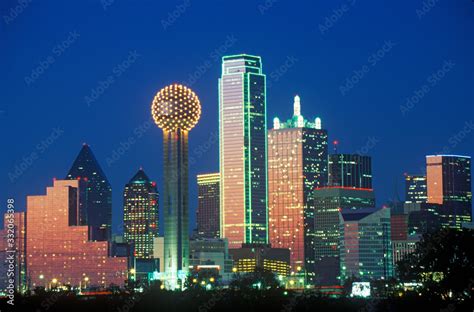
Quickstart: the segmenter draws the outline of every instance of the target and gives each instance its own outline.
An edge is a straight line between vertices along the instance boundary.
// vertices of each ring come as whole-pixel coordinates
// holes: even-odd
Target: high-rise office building
[[[165,286],[169,289],[175,289],[184,283],[189,264],[189,202],[188,179],[188,140],[189,132],[197,123],[201,114],[201,107],[198,97],[191,89],[179,84],[172,84],[160,90],[154,98],[151,109],[154,120],[158,127],[163,130],[163,158],[164,171],[163,182],[164,186],[162,199],[165,225],[164,234],[164,252]]]
[[[154,240],[158,235],[158,223],[159,219],[158,212],[158,201],[159,197],[156,185],[156,182],[150,180],[141,167],[125,187],[124,192],[124,213],[123,217],[124,227],[124,238],[126,242],[133,246],[134,254],[135,258],[144,259],[153,259],[153,253]]]
[[[368,189],[372,189],[372,177],[371,156],[364,156],[356,154],[331,154],[329,157],[329,179],[328,186],[336,186],[357,188]]]
[[[64,285],[70,285],[74,287],[87,287],[91,286],[106,287],[113,285],[122,286],[127,278],[127,257],[108,257],[109,241],[88,241],[88,226],[80,226],[76,217],[78,213],[84,192],[80,191],[83,186],[79,180],[55,180],[53,186],[47,188],[46,195],[27,196],[26,227],[26,264],[28,279],[31,287],[42,286],[48,288],[52,288]]]
[[[325,187],[316,189],[313,194],[314,200],[314,243],[313,245],[315,258],[313,263],[315,276],[314,284],[326,286],[339,284],[340,268],[340,226],[343,221],[341,217],[341,212],[346,211],[357,211],[375,206],[375,197],[373,191],[364,189],[359,189],[339,187]]]
[[[407,217],[408,235],[412,236],[415,235],[422,235],[428,233],[433,233],[439,231],[443,226],[447,226],[446,224],[446,220],[441,214],[443,206],[439,204],[423,203],[416,203],[414,204],[405,204],[405,212],[407,213]]]
[[[427,180],[425,175],[405,175],[405,204],[416,203],[423,203],[427,201]]]
[[[328,152],[327,131],[321,128],[321,118],[316,118],[314,123],[305,120],[301,114],[300,96],[295,96],[293,105],[294,111],[293,117],[283,124],[278,118],[274,118],[274,128],[268,131],[268,171],[269,239],[272,246],[278,248],[286,248],[290,250],[292,270],[296,272],[298,267],[303,268],[309,273],[314,271],[314,247],[312,238],[314,231],[314,219],[313,204],[310,200],[314,188],[325,185],[327,181],[327,162]]]
[[[211,173],[209,174],[203,174],[197,175],[198,195],[198,205],[196,213],[197,221],[197,232],[199,237],[206,238],[220,238],[220,232],[220,173]]]
[[[80,189],[85,193],[82,200],[79,213],[80,225],[88,225],[90,230],[89,239],[100,241],[111,239],[112,205],[112,191],[111,186],[100,166],[93,154],[89,145],[84,144],[67,175],[66,179],[71,180],[80,180],[84,181],[86,187]]]
[[[390,222],[390,208],[383,208],[378,210],[370,209],[366,211],[343,211],[341,214],[343,221],[341,228],[341,245],[340,249],[341,269],[341,283],[353,276],[364,281],[386,279],[392,278],[394,273],[393,268]]]
[[[431,155],[426,157],[427,171],[427,202],[441,205],[439,212],[445,226],[461,228],[463,223],[469,223],[472,219],[471,165],[471,158],[467,156],[449,155]]]
[[[243,243],[267,243],[268,239],[267,174],[267,138],[266,115],[266,78],[262,71],[262,64],[260,56],[243,55],[223,56],[222,74],[219,80],[219,133],[221,190],[220,194],[221,216],[221,237],[229,240],[229,248],[240,248]]]

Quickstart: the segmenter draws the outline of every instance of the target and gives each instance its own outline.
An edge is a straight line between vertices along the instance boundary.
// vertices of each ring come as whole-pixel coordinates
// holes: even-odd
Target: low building
[[[269,271],[282,276],[288,276],[290,273],[290,253],[289,249],[281,248],[273,248],[269,245],[253,244],[243,244],[241,248],[229,250],[231,256],[234,261],[234,271],[246,273],[253,272],[257,269],[261,269]]]
[[[207,238],[198,238],[190,240],[190,257],[189,261],[190,271],[195,270],[208,269],[217,270],[223,281],[225,283],[231,279],[233,264],[232,258],[230,258],[227,239]]]

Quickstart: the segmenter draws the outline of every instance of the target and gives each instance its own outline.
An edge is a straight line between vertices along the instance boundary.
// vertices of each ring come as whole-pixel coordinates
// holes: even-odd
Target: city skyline
[[[203,123],[195,131],[196,141],[189,147],[203,167],[191,166],[191,178],[200,172],[217,172],[218,146],[212,134],[217,132],[217,101],[216,80],[219,76],[221,55],[245,52],[260,55],[264,60],[272,85],[268,92],[268,127],[273,116],[286,116],[292,111],[288,106],[295,94],[299,94],[304,102],[317,104],[306,108],[308,116],[320,115],[330,132],[330,141],[339,140],[338,152],[366,151],[374,160],[374,182],[379,205],[393,196],[396,179],[399,193],[403,193],[403,172],[421,173],[425,156],[441,151],[447,146],[454,154],[473,155],[472,132],[469,126],[472,94],[462,91],[467,81],[463,74],[473,66],[468,56],[474,47],[462,37],[468,27],[456,26],[450,16],[434,41],[448,43],[440,46],[429,37],[423,38],[423,29],[433,26],[446,10],[457,14],[460,9],[443,2],[420,20],[415,13],[416,3],[411,10],[394,9],[422,29],[409,35],[407,29],[386,23],[388,29],[374,31],[358,45],[359,38],[350,39],[351,26],[360,31],[370,29],[367,23],[357,23],[366,4],[359,3],[341,20],[322,34],[318,28],[333,11],[331,4],[322,5],[310,23],[305,18],[310,10],[296,10],[283,3],[276,3],[262,14],[256,4],[249,17],[250,24],[241,30],[223,24],[222,31],[207,38],[206,44],[196,48],[195,53],[180,53],[173,59],[164,54],[154,57],[153,51],[157,43],[143,43],[144,36],[139,36],[140,41],[131,41],[133,30],[125,31],[120,25],[113,33],[117,37],[120,30],[125,44],[114,57],[106,60],[113,50],[104,45],[114,41],[110,38],[101,43],[103,36],[91,34],[90,29],[74,18],[68,23],[65,15],[57,14],[53,20],[68,26],[59,31],[48,25],[40,25],[45,37],[41,40],[26,35],[27,29],[19,19],[12,23],[17,29],[7,28],[5,37],[12,47],[25,51],[17,62],[5,63],[16,59],[8,49],[1,53],[12,86],[2,96],[2,126],[18,135],[5,138],[4,142],[11,151],[2,157],[1,198],[13,196],[19,204],[19,209],[24,210],[27,194],[40,193],[53,177],[63,177],[82,142],[90,144],[112,185],[113,199],[114,232],[118,232],[122,205],[120,189],[139,165],[143,165],[162,190],[161,166],[150,155],[161,154],[160,148],[152,144],[158,132],[149,129],[146,108],[150,96],[158,85],[164,85],[167,79],[191,83],[207,104],[203,113]],[[377,64],[361,81],[343,96],[337,88],[374,53],[391,40],[396,43]],[[424,83],[431,74],[443,68],[452,59],[455,65],[438,84],[407,112],[403,115],[399,109]],[[258,41],[269,26],[263,25],[262,32],[252,33],[252,27],[259,19],[272,23],[280,18],[286,12],[300,23],[289,24],[287,29],[279,28],[281,38],[288,40],[289,45],[280,45],[281,39],[271,35],[265,44]],[[125,61],[127,72],[90,105],[83,101],[113,69]],[[51,53],[51,49],[64,41],[71,45],[55,61],[38,79],[27,85],[24,80]],[[192,6],[166,31],[158,33],[165,43],[171,41],[168,30],[181,31],[205,12],[199,6]],[[103,26],[126,14],[125,7],[113,5],[114,14],[93,20]],[[52,87],[60,85],[63,72],[78,74],[74,89],[68,86],[49,92]],[[377,5],[377,14],[368,13],[371,21],[392,20],[387,9]],[[23,157],[37,151],[38,158],[17,176],[15,168],[23,164]],[[34,104],[39,98],[47,109],[34,107],[24,114],[19,100]],[[84,50],[84,43],[92,43],[104,50],[97,58]],[[87,78],[76,65],[65,65],[70,61],[78,59],[81,54],[88,72]],[[459,111],[468,113],[463,119],[443,106],[446,102],[454,102]],[[396,157],[400,143],[410,152],[410,156]],[[202,66],[207,70],[198,79],[188,78]],[[22,17],[38,19],[33,5]],[[384,70],[403,81],[392,85]],[[166,79],[154,78],[156,68],[163,69]],[[298,47],[305,41],[312,52],[302,52]],[[338,52],[340,43],[345,43],[344,60]],[[137,11],[131,10],[130,20],[138,23]],[[114,157],[122,146],[131,145],[124,153]],[[12,34],[25,34],[21,44]],[[191,201],[191,219],[198,203]],[[75,128],[87,122],[88,126],[78,133]],[[190,185],[191,197],[195,197],[197,187]],[[408,68],[414,68],[416,63],[417,73],[408,75]],[[175,5],[169,4],[163,12],[172,12]],[[308,26],[308,31],[294,32],[303,25]],[[140,80],[125,87],[135,75]],[[34,133],[24,128],[25,123],[35,128]],[[33,95],[16,96],[32,89]],[[138,31],[145,24],[137,24],[131,28]],[[58,6],[48,10],[55,12],[65,7]],[[199,26],[195,32],[203,32],[206,26]],[[426,57],[426,50],[437,51]],[[109,126],[101,131],[106,119]],[[15,144],[15,138],[21,139],[22,144]],[[386,169],[385,161],[394,165]],[[459,43],[451,48],[452,39]],[[173,67],[165,66],[170,59]],[[143,105],[144,109],[138,110],[136,105]],[[398,128],[394,132],[384,128]],[[426,112],[426,107],[437,108]],[[110,111],[117,115],[111,119]],[[71,112],[77,112],[71,120]],[[130,136],[135,143],[128,142]]]
[[[333,2],[258,0],[196,2],[191,0],[159,1],[58,1],[4,0],[0,8],[0,67],[5,78],[0,96],[0,172],[0,216],[0,311],[106,311],[226,311],[373,310],[414,309],[470,311],[474,309],[474,240],[472,162],[474,155],[474,47],[474,1],[367,2],[354,0]]]

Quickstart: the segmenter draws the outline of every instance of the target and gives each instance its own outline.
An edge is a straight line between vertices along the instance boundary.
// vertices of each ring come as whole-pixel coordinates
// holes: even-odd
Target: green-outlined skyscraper
[[[221,214],[221,237],[229,239],[229,248],[240,248],[243,243],[268,243],[267,168],[267,147],[266,104],[266,78],[262,71],[261,57],[242,54],[241,55],[223,56],[222,61],[222,74],[219,80],[219,140],[220,158],[221,192],[220,206]]]

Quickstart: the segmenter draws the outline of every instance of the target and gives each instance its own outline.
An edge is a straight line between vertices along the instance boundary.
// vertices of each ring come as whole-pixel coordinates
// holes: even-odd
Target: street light
[[[210,280],[211,284],[212,283],[215,281],[214,277],[211,277]]]
[[[54,284],[54,288],[56,288],[58,281],[56,278],[53,278],[51,281],[50,285],[49,283],[49,289],[52,289],[53,288],[53,284]]]
[[[131,268],[130,271],[131,276],[132,274],[131,279],[134,280],[136,279],[136,270],[135,268]]]
[[[44,276],[45,275],[41,274],[40,273],[39,278],[41,281],[42,286],[45,288],[46,288],[46,284],[44,280]]]

